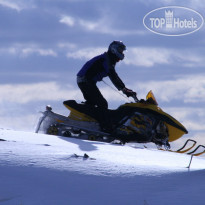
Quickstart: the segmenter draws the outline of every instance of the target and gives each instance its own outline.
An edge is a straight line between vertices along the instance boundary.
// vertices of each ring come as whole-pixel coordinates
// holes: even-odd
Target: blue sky
[[[51,104],[55,110],[63,114],[67,113],[61,102],[68,99],[84,100],[76,84],[76,73],[87,60],[107,50],[108,44],[114,40],[122,40],[127,46],[127,50],[125,60],[116,66],[116,70],[127,86],[137,92],[139,98],[144,98],[149,90],[153,90],[160,106],[182,122],[190,132],[189,137],[203,135],[205,130],[205,75],[204,62],[205,30],[204,26],[198,31],[189,35],[174,37],[157,35],[146,29],[143,24],[143,17],[153,9],[166,6],[181,6],[191,8],[205,16],[205,6],[203,0],[188,0],[184,1],[166,0],[147,1],[139,0],[106,0],[102,1],[84,0],[0,0],[0,72],[0,121],[1,127],[5,127],[17,129],[25,129],[25,124],[29,123],[26,128],[33,129],[38,110],[43,110],[46,104]],[[98,83],[100,88],[109,102],[109,108],[116,108],[127,100],[102,83]],[[111,84],[108,78],[107,83]]]

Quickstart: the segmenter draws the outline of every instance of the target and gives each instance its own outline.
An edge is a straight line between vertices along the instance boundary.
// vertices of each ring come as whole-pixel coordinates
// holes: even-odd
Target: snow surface
[[[192,163],[190,169],[186,168],[190,161],[190,156],[185,154],[181,154],[153,149],[144,149],[138,144],[129,144],[124,146],[105,143],[81,140],[26,132],[0,129],[0,205],[88,205],[109,205],[113,204],[126,205],[176,205],[180,204],[193,205],[204,205],[205,175],[205,157],[193,157]],[[76,157],[74,154],[82,156],[86,153],[90,158]]]

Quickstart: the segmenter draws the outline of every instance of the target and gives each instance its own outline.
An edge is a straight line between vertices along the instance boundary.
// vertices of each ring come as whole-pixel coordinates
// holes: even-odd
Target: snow
[[[98,142],[74,139],[34,133],[0,129],[0,138],[7,141],[0,141],[0,205],[79,205],[83,204],[96,205],[109,205],[113,204],[126,205],[176,205],[180,204],[200,205],[204,204],[205,176],[205,157],[193,157],[192,163],[190,169],[186,168],[189,164],[190,160],[190,155],[157,150],[153,148],[143,150],[140,144],[129,144],[124,146]],[[82,156],[86,153],[90,158],[76,157],[74,154]]]

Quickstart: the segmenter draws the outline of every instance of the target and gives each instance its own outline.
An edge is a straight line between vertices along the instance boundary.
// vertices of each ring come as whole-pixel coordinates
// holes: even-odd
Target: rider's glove
[[[132,97],[137,95],[136,92],[133,91],[125,87],[125,88],[122,89],[122,92],[128,97]]]

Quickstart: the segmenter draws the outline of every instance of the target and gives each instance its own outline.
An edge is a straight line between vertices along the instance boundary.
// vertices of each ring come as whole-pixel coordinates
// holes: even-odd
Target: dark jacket
[[[118,90],[122,90],[125,86],[121,79],[119,77],[115,70],[116,61],[114,61],[108,52],[106,52],[102,54],[93,58],[87,62],[85,64],[78,73],[77,75],[81,82],[85,81],[89,82],[93,82],[97,83],[98,81],[102,81],[103,78],[108,76],[112,82]]]

